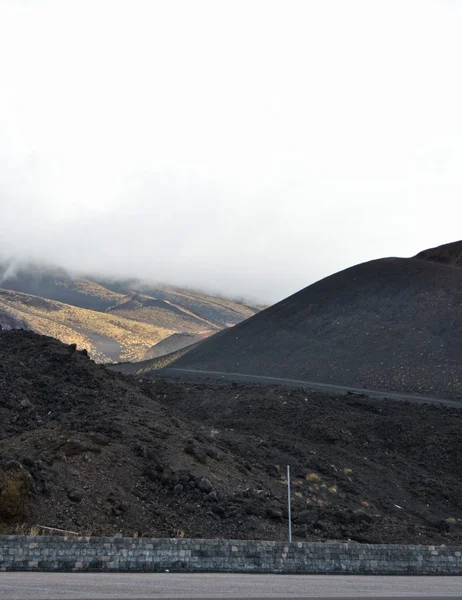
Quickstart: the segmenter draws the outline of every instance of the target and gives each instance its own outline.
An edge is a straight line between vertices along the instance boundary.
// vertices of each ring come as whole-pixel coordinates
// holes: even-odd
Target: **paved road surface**
[[[212,371],[172,368],[166,368],[152,371],[151,374],[156,374],[184,379],[210,378],[223,381],[247,382],[248,383],[281,385],[287,387],[306,388],[334,393],[339,393],[344,394],[348,392],[352,392],[356,394],[363,394],[371,398],[382,399],[386,398],[394,400],[407,401],[414,403],[439,404],[458,408],[462,408],[462,401],[430,397],[420,395],[356,388],[349,386],[342,386],[302,380],[279,378],[274,377]]]
[[[267,598],[277,597],[293,598],[429,598],[462,597],[462,577],[428,577],[340,576],[209,574],[176,574],[172,573],[150,574],[5,573],[0,573],[0,600],[84,599],[167,598]]]

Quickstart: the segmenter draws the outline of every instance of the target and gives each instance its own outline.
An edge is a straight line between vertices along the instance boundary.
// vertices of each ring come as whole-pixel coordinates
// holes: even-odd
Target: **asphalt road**
[[[242,382],[260,384],[277,385],[296,388],[304,388],[323,391],[331,393],[344,394],[350,392],[356,394],[362,394],[371,398],[382,399],[388,399],[402,401],[408,401],[413,403],[436,404],[440,404],[457,408],[462,408],[462,398],[461,401],[401,393],[350,387],[309,381],[262,376],[237,373],[232,373],[186,369],[172,368],[165,368],[160,370],[152,371],[151,374],[157,374],[169,377],[176,377],[185,380],[190,378],[197,379],[210,378],[223,381],[232,382]]]
[[[0,599],[16,600],[73,599],[134,598],[143,599],[156,598],[305,598],[433,598],[462,597],[462,577],[423,577],[405,576],[399,577],[367,576],[257,575],[227,574],[176,574],[172,573],[146,574],[24,573],[0,573]]]

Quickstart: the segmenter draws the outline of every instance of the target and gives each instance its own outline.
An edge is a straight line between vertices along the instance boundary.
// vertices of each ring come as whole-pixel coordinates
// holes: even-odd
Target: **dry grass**
[[[36,332],[58,338],[66,344],[76,343],[79,348],[86,348],[95,359],[104,362],[109,359],[103,355],[98,354],[94,336],[101,336],[114,341],[121,345],[121,360],[137,361],[143,359],[147,350],[175,332],[155,325],[127,319],[118,316],[85,309],[50,300],[46,300],[29,295],[0,289],[0,309],[13,316],[24,321]]]
[[[181,314],[165,309],[140,305],[138,308],[127,308],[122,305],[120,308],[116,307],[109,312],[114,315],[128,319],[146,323],[157,323],[173,331],[192,334],[201,334],[205,331],[212,329],[217,330],[216,326],[205,319],[201,319],[183,310]]]
[[[202,306],[205,310],[212,305],[222,311],[228,311],[231,313],[238,313],[241,319],[249,318],[255,314],[255,310],[244,304],[236,301],[223,298],[213,297],[207,295],[199,292],[181,290],[173,287],[168,288],[164,287],[163,290],[169,294],[173,303],[180,306],[184,309],[190,303],[197,308]],[[230,320],[227,326],[235,325],[235,321]],[[177,300],[175,303],[175,296]]]
[[[114,292],[94,280],[63,280],[58,277],[53,284],[69,290],[69,298],[75,298],[75,304],[67,304],[59,301],[5,289],[0,289],[0,313],[4,312],[38,333],[54,337],[67,344],[75,343],[79,349],[87,349],[93,359],[99,362],[140,362],[151,358],[151,348],[174,333],[187,333],[203,338],[227,325],[232,325],[254,314],[255,309],[239,302],[215,297],[196,292],[160,286],[144,293],[127,288],[123,293]],[[82,296],[93,297],[96,310],[81,308],[79,304],[89,305],[87,301],[82,302]],[[168,365],[177,355],[162,360],[158,368]]]
[[[105,302],[115,305],[127,299],[125,295],[111,291],[99,284],[95,282],[87,280],[79,280],[77,281],[56,281],[56,285],[74,290],[79,293],[84,295],[96,297]]]
[[[22,471],[10,471],[0,474],[0,522],[7,524],[19,524],[24,522],[28,516],[30,495],[32,490],[32,478]]]

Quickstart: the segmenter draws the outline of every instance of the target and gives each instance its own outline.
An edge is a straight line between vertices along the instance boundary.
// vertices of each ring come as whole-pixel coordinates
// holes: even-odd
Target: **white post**
[[[290,479],[290,467],[291,466],[287,465],[287,475],[288,497],[288,526],[289,538],[289,542],[292,542],[292,538],[291,517],[291,500]]]

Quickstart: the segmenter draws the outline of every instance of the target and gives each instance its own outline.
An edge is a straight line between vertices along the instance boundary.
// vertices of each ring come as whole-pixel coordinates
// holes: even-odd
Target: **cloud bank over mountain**
[[[462,133],[462,91],[457,76],[462,48],[462,11],[458,3],[420,0],[376,2],[237,1],[220,3],[209,0],[167,2],[80,1],[31,3],[7,0],[0,5],[0,255],[62,264],[73,269],[135,276],[273,302],[334,271],[371,258],[389,255],[411,256],[420,249],[460,238]]]

